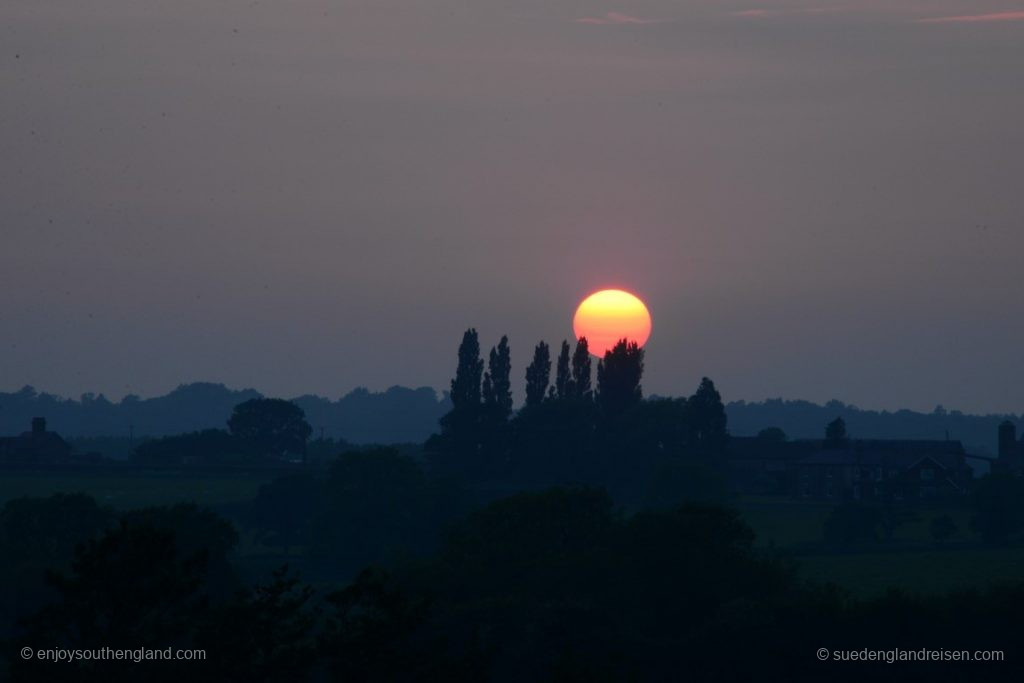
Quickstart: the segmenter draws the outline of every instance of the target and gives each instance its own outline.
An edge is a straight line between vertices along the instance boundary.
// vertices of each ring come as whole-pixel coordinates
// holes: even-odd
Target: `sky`
[[[447,388],[463,329],[476,327],[486,348],[509,334],[517,389],[536,341],[569,338],[576,304],[593,290],[619,286],[643,297],[653,317],[643,389],[662,395],[690,394],[707,374],[727,399],[839,399],[867,408],[955,408],[972,412],[1024,412],[1024,0],[217,0],[5,0],[0,5],[0,391],[28,385],[57,394],[157,395],[188,381],[207,380],[283,396],[315,393],[335,398],[360,385],[379,390],[394,384]]]

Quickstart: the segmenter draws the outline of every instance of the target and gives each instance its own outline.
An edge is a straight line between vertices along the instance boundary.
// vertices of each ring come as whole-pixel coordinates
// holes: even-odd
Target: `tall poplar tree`
[[[512,408],[512,399],[510,373],[511,369],[510,352],[507,336],[503,336],[497,346],[491,349],[489,355],[488,368],[483,381],[483,400],[485,411],[489,419],[499,422],[505,422],[511,414]]]
[[[556,368],[555,382],[552,390],[553,396],[559,399],[564,399],[569,398],[572,392],[572,381],[570,365],[570,347],[567,341],[563,340],[557,361]]]
[[[586,399],[591,398],[591,357],[586,337],[581,337],[578,341],[572,359],[571,397]]]
[[[480,348],[477,332],[473,327],[465,332],[458,351],[458,364],[455,377],[451,380],[451,390],[450,397],[453,407],[453,412],[463,413],[469,415],[478,413],[481,400],[481,380],[483,369],[483,362],[480,356]]]
[[[542,341],[536,346],[533,359],[526,371],[526,403],[527,407],[539,405],[543,402],[550,380],[551,361],[549,346]]]

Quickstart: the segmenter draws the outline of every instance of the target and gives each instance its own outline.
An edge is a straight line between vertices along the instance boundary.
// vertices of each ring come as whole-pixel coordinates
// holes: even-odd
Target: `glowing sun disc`
[[[648,340],[651,332],[651,316],[644,302],[631,293],[616,289],[607,289],[591,294],[580,303],[574,315],[573,326],[576,338],[586,337],[590,352],[596,356],[601,357],[619,341],[624,338],[642,347]]]

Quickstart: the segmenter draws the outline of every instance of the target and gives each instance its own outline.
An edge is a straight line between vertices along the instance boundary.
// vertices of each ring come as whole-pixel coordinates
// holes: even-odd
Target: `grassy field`
[[[834,505],[766,497],[738,499],[735,504],[757,534],[757,544],[764,546],[771,545],[785,552],[792,551],[802,576],[815,581],[836,583],[857,596],[879,595],[892,587],[914,593],[939,593],[962,588],[983,588],[994,581],[1024,580],[1024,547],[990,548],[979,545],[970,531],[970,510],[962,505],[923,508],[916,512],[917,518],[898,527],[890,542],[882,542],[853,553],[838,553],[814,546],[822,540],[822,528]],[[950,545],[940,546],[932,540],[930,532],[931,519],[944,515],[951,517],[959,529]]]
[[[185,475],[173,472],[148,472],[125,474],[93,473],[76,473],[72,474],[23,472],[0,472],[0,505],[15,497],[44,497],[56,493],[84,493],[93,497],[101,504],[121,509],[185,502],[192,502],[213,507],[252,499],[261,484],[272,479],[274,475],[265,473],[248,473]]]
[[[989,548],[978,547],[925,550],[913,552],[804,556],[797,558],[801,575],[809,579],[822,582],[833,582],[862,597],[879,595],[891,588],[899,588],[915,594],[941,593],[964,588],[982,589],[996,581],[1024,580],[1024,547],[1019,547]]]
[[[835,504],[830,503],[808,502],[782,498],[760,497],[744,497],[734,503],[757,534],[757,542],[761,545],[772,545],[783,548],[819,542],[822,538],[824,524]],[[958,539],[970,537],[970,510],[962,505],[939,506],[915,510],[916,519],[900,525],[894,532],[892,540],[898,543],[931,541],[930,525],[933,518],[946,515],[952,518],[958,529]]]
[[[880,543],[855,553],[836,553],[816,545],[822,540],[822,527],[833,506],[828,504],[767,497],[747,497],[733,502],[757,534],[757,543],[792,553],[802,576],[812,580],[833,582],[860,596],[876,595],[892,587],[920,593],[942,592],[965,587],[981,588],[995,580],[1024,580],[1024,547],[988,548],[978,545],[969,532],[970,511],[961,506],[919,510],[917,519],[898,528],[891,543]],[[9,499],[26,496],[39,497],[59,492],[81,492],[92,496],[100,503],[119,509],[124,509],[189,501],[220,509],[253,499],[260,485],[276,476],[272,473],[244,472],[213,474],[194,474],[174,472],[92,473],[0,472],[0,506]],[[960,530],[948,548],[933,544],[928,528],[932,517],[950,515]],[[268,552],[244,534],[238,552],[243,556]]]

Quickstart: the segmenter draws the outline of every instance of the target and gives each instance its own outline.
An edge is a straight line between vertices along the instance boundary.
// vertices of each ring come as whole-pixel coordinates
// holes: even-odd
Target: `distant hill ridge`
[[[166,395],[145,399],[130,395],[115,403],[101,395],[85,394],[78,400],[38,392],[30,385],[14,393],[0,393],[0,434],[15,434],[27,430],[32,417],[45,416],[51,429],[69,437],[119,436],[155,437],[213,428],[224,428],[234,406],[249,399],[261,397],[261,393],[253,389],[234,390],[215,383],[193,383],[180,386]],[[423,441],[435,430],[440,417],[451,408],[446,394],[440,397],[431,387],[411,388],[395,386],[381,392],[371,392],[365,388],[357,388],[337,400],[308,395],[290,399],[303,408],[316,438],[322,431],[325,437],[342,438],[353,443],[390,443]]]
[[[970,454],[995,457],[997,450],[997,430],[1000,423],[1006,420],[1016,423],[1019,431],[1024,420],[1021,415],[973,415],[954,410],[949,411],[940,406],[930,413],[917,412],[909,410],[885,411],[865,410],[834,399],[823,405],[801,400],[785,400],[777,398],[758,402],[735,401],[726,405],[730,433],[739,436],[753,436],[766,427],[777,427],[783,430],[789,438],[823,438],[826,423],[838,417],[842,418],[851,437],[865,439],[920,439],[939,440],[947,438],[961,441]]]
[[[100,395],[86,394],[76,400],[38,392],[30,386],[11,393],[0,392],[0,435],[16,434],[27,430],[33,416],[46,416],[51,429],[70,437],[127,436],[131,429],[136,437],[169,435],[209,428],[223,428],[234,405],[262,395],[254,389],[234,390],[214,382],[185,384],[163,396],[144,399],[131,395],[115,403]],[[938,407],[932,412],[864,410],[835,400],[822,405],[800,400],[771,399],[759,402],[734,401],[726,405],[730,433],[739,436],[753,436],[765,427],[779,427],[791,438],[820,438],[828,421],[842,417],[852,438],[920,439],[954,439],[962,441],[970,452],[981,455],[995,455],[997,425],[1008,418],[1024,432],[1024,418],[1018,415],[971,415]],[[380,393],[359,387],[336,400],[308,394],[291,399],[304,410],[316,436],[321,434],[355,443],[421,442],[437,429],[437,420],[451,408],[448,397],[429,387],[412,388],[394,386]]]

